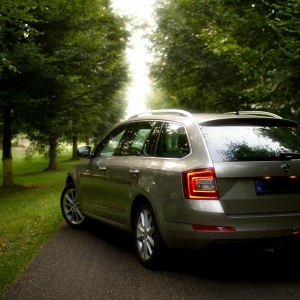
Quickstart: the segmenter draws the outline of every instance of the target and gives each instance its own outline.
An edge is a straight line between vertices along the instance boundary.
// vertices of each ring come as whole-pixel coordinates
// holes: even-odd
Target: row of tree
[[[253,109],[266,110],[300,121],[299,81],[300,77],[300,0],[294,0],[178,0],[158,0],[155,17],[157,26],[151,37],[155,61],[151,68],[151,75],[154,80],[154,86],[158,92],[150,102],[150,107],[155,108],[161,107],[164,99],[164,106],[170,106],[186,108],[198,111],[225,111]]]
[[[12,166],[11,142],[15,134],[24,133],[29,137],[31,144],[27,151],[28,157],[37,150],[41,153],[48,153],[49,157],[48,169],[57,169],[56,155],[61,142],[72,142],[76,150],[78,139],[97,137],[101,137],[108,127],[122,116],[124,111],[123,93],[125,84],[128,80],[127,65],[124,57],[126,45],[129,35],[126,29],[126,20],[113,13],[109,0],[42,0],[38,1],[28,0],[5,0],[0,5],[0,124],[3,130],[3,153],[3,186],[8,187],[14,185]]]
[[[129,34],[126,30],[126,21],[112,12],[109,0],[6,0],[0,6],[0,114],[3,131],[3,186],[13,186],[11,146],[12,137],[19,132],[25,132],[32,142],[27,155],[36,151],[49,153],[49,169],[57,168],[56,155],[61,141],[72,141],[75,149],[78,139],[102,135],[113,121],[118,120],[124,111],[123,88],[128,78],[124,54]],[[300,0],[294,0],[212,0],[156,0],[156,26],[151,38],[155,58],[151,71],[155,93],[151,100],[150,108],[175,107],[198,111],[223,111],[255,109],[269,111],[300,121],[299,105],[300,49]]]

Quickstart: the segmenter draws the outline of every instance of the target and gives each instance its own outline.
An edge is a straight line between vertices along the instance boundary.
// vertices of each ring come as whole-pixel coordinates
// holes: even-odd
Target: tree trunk
[[[55,134],[54,134],[50,136],[49,142],[50,146],[49,153],[49,161],[48,168],[45,170],[56,170],[58,169],[57,160],[57,139]]]
[[[78,143],[78,139],[77,136],[73,136],[73,141],[72,145],[73,143],[72,154],[72,159],[74,160],[78,159],[77,154]]]
[[[86,138],[86,145],[89,145],[90,144],[90,140],[87,136]]]
[[[5,106],[4,108],[3,121],[3,153],[2,157],[3,167],[3,182],[2,187],[10,187],[14,186],[14,182],[12,170],[12,154],[11,150],[12,146],[11,142],[12,138],[11,124],[12,120],[12,114],[11,110],[9,106]]]

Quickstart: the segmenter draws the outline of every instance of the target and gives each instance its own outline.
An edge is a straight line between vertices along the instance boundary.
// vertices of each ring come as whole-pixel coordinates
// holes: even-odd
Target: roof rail
[[[234,112],[228,112],[223,114],[243,115],[251,115],[264,116],[271,117],[279,119],[283,119],[281,117],[275,114],[269,112],[261,111],[238,111]]]
[[[129,117],[129,119],[134,118],[140,116],[157,115],[177,115],[184,116],[190,118],[194,117],[192,115],[192,114],[184,110],[174,109],[164,109],[160,110],[152,110],[136,114]]]

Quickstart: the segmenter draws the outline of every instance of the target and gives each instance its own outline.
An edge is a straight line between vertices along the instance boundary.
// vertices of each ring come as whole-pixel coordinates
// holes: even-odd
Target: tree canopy
[[[13,135],[22,131],[28,134],[34,144],[35,150],[50,152],[49,168],[56,168],[55,155],[59,141],[71,140],[73,136],[86,135],[91,138],[96,135],[100,124],[107,127],[108,123],[118,121],[124,110],[124,102],[119,96],[122,89],[128,78],[125,57],[125,48],[129,34],[126,29],[126,20],[114,14],[110,6],[110,0],[45,0],[38,3],[33,1],[13,0],[1,4],[0,27],[0,113],[3,117],[3,148],[4,182],[7,178],[7,185],[12,185],[11,156],[11,140]],[[51,152],[54,156],[51,162]]]
[[[157,4],[156,15],[157,27],[151,38],[156,59],[151,71],[152,76],[160,88],[164,89],[168,95],[178,98],[178,102],[181,107],[197,110],[207,110],[222,111],[240,109],[265,109],[293,119],[299,119],[299,89],[297,84],[299,77],[299,64],[300,4],[299,0],[277,0],[270,2],[263,0],[250,1],[246,0],[159,0]]]

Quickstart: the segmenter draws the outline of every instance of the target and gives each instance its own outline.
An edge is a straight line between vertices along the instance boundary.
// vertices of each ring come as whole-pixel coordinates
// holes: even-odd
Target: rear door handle
[[[130,175],[135,176],[137,176],[139,174],[139,170],[131,170],[129,171]]]

